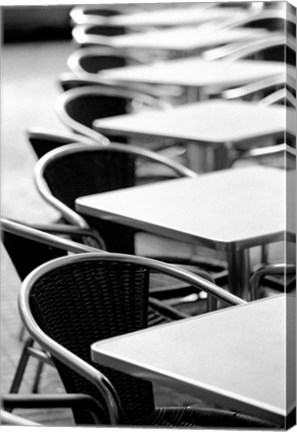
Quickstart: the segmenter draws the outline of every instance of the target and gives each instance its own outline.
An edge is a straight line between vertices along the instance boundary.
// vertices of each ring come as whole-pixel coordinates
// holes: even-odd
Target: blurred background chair
[[[138,12],[142,10],[141,5],[135,4],[129,4],[131,5],[123,4],[108,4],[103,5],[79,5],[72,8],[70,12],[70,17],[73,25],[86,24],[105,24],[106,18],[122,14],[128,14]]]
[[[126,27],[122,26],[114,26],[106,24],[80,24],[82,25],[77,25],[73,28],[72,33],[73,39],[77,45],[81,48],[92,46],[101,46],[112,47],[112,37],[122,35],[126,33]]]
[[[29,333],[46,351],[50,352],[67,392],[83,394],[92,398],[97,404],[98,410],[96,415],[85,407],[73,407],[73,413],[76,424],[93,424],[99,422],[103,424],[166,426],[189,426],[268,427],[272,425],[254,418],[229,411],[210,408],[188,407],[160,408],[155,406],[153,394],[152,384],[140,378],[135,378],[106,367],[99,367],[90,359],[90,346],[93,342],[125,333],[142,329],[147,326],[147,302],[149,278],[152,272],[163,273],[184,281],[234,304],[243,304],[243,301],[210,283],[185,272],[157,262],[138,257],[121,256],[112,254],[82,254],[53,261],[33,273],[22,286],[19,302],[22,319]],[[5,407],[14,408],[25,398],[20,395],[10,395],[3,398]]]
[[[264,7],[261,9],[250,15],[246,15],[246,17],[231,19],[230,20],[225,27],[229,29],[238,27],[259,28],[265,28],[273,32],[279,32],[283,34],[286,31],[293,36],[296,34],[296,19],[293,13],[287,10],[284,3],[280,3],[275,6],[270,8]]]
[[[141,60],[141,53],[134,54],[131,52],[108,47],[99,47],[94,46],[76,50],[68,57],[67,63],[70,70],[74,73],[90,73],[95,74],[102,70],[130,65],[145,64],[145,59]]]

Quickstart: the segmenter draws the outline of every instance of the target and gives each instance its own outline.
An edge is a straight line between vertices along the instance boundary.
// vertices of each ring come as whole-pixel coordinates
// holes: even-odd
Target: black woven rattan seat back
[[[125,114],[128,112],[128,108],[127,104],[131,101],[125,98],[114,96],[96,95],[88,94],[79,96],[75,99],[70,100],[65,107],[66,111],[71,118],[80,123],[92,129],[92,124],[94,120],[100,118]]]
[[[135,158],[132,154],[116,152],[107,148],[99,152],[95,147],[94,150],[83,151],[65,155],[61,157],[53,159],[48,163],[44,174],[46,181],[53,195],[72,209],[75,210],[75,199],[81,196],[114,190],[135,185]]]
[[[95,341],[141,329],[147,326],[148,306],[148,289],[149,275],[148,270],[137,265],[113,262],[86,261],[58,268],[38,280],[31,293],[30,302],[34,317],[42,329],[53,339],[95,367],[90,358],[90,345]],[[113,370],[106,368],[99,368],[111,381],[119,394],[124,414],[122,420],[124,424],[133,424],[133,418],[143,419],[152,412],[154,407],[152,389],[151,384],[135,379]],[[67,392],[73,393],[77,392],[89,394],[100,400],[97,389],[87,381],[57,361],[57,367],[59,371]],[[91,418],[84,418],[85,413],[75,412],[76,421],[80,423],[89,423]]]
[[[10,257],[21,280],[22,280],[33,270],[40,265],[46,262],[59,257],[67,255],[67,251],[44,244],[38,241],[33,240],[2,230],[1,233],[1,239],[7,252]]]
[[[120,56],[114,55],[115,56],[109,55],[91,56],[85,56],[81,57],[80,62],[81,67],[88,73],[96,73],[101,70],[113,68],[123,67],[127,65],[128,63],[124,56]]]
[[[126,33],[126,28],[123,26],[112,26],[107,24],[104,24],[100,25],[94,25],[86,26],[85,29],[85,33],[88,35],[94,35],[113,36],[118,36]]]

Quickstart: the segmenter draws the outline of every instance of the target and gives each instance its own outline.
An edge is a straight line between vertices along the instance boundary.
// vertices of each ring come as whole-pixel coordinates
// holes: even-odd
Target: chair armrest
[[[9,394],[2,396],[2,405],[7,410],[11,410],[17,408],[27,409],[38,408],[77,408],[81,409],[84,408],[90,410],[94,416],[96,423],[100,424],[100,417],[106,417],[106,414],[103,408],[95,399],[88,395],[84,394],[60,394],[62,395],[50,394],[43,395],[41,394],[30,394],[26,395],[14,394]]]
[[[151,297],[149,299],[149,304],[158,312],[166,317],[167,317],[173,320],[176,320],[188,318],[190,315],[183,313],[168,305],[161,301]]]
[[[32,227],[39,230],[47,232],[47,233],[65,235],[69,235],[82,238],[81,239],[85,237],[89,237],[95,241],[94,247],[101,249],[105,251],[106,247],[105,243],[103,239],[96,230],[89,228],[81,228],[76,226],[64,224],[49,224],[45,225],[34,224]]]

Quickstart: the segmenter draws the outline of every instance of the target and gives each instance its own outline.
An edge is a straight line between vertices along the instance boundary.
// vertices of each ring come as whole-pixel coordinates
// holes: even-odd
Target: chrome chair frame
[[[89,228],[88,224],[84,218],[64,204],[52,195],[45,180],[44,175],[47,166],[51,161],[68,154],[72,154],[82,151],[94,151],[94,146],[90,147],[79,144],[69,144],[48,153],[38,161],[34,168],[34,178],[37,189],[46,202],[47,202],[60,212],[62,215],[70,224],[78,226],[82,228]],[[121,144],[111,143],[107,148],[117,152],[136,155],[148,161],[153,162],[161,163],[165,166],[172,169],[179,177],[189,177],[196,178],[197,174],[184,166],[157,154],[132,145],[126,146]],[[96,152],[105,151],[105,147],[96,147]]]
[[[152,107],[156,109],[165,109],[169,107],[167,103],[156,98],[129,88],[117,88],[112,85],[108,85],[106,81],[105,85],[79,87],[65,92],[58,97],[55,108],[58,116],[63,123],[78,134],[84,135],[92,139],[102,145],[108,145],[110,141],[100,133],[71,118],[67,113],[66,109],[67,103],[80,97],[89,96],[96,97],[96,95],[101,96],[122,97],[148,107]]]
[[[50,150],[46,149],[42,149],[42,145],[37,145],[33,142],[40,140],[45,142],[49,142],[52,140],[55,144],[51,149],[55,149],[57,145],[64,145],[74,143],[83,143],[91,145],[97,144],[92,140],[84,135],[80,135],[75,133],[58,131],[39,127],[33,127],[26,130],[26,136],[32,147],[37,157],[40,158]]]
[[[97,254],[106,253],[104,249],[100,249],[82,244],[52,234],[68,235],[75,234],[80,236],[93,234],[90,230],[82,229],[78,229],[74,226],[54,225],[36,225],[32,226],[18,222],[5,218],[1,218],[1,227],[2,233],[9,233],[24,239],[31,240],[37,243],[48,246],[54,249],[58,249],[72,254],[96,252]],[[37,393],[38,389],[39,381],[42,369],[42,364],[47,364],[53,366],[53,363],[48,355],[33,346],[34,342],[30,337],[25,342],[22,354],[13,379],[10,389],[10,393],[18,393],[26,367],[30,356],[40,361],[35,377],[33,387],[33,393]],[[152,308],[162,315],[171,319],[177,319],[186,318],[188,315],[173,308],[167,304],[154,298],[150,298],[149,302]],[[200,275],[208,280],[213,281],[211,277],[204,271]]]
[[[287,37],[283,34],[276,34],[274,35],[264,35],[260,40],[241,43],[236,42],[220,47],[216,48],[206,51],[202,54],[202,57],[207,60],[219,60],[234,61],[245,58],[258,52],[266,49],[280,46],[286,44],[290,49],[295,50],[295,45],[293,37]]]
[[[294,91],[295,89],[295,79],[291,75],[287,74],[280,74],[278,75],[262,79],[242,86],[226,90],[222,92],[222,97],[228,100],[239,99],[249,97],[257,96],[257,93],[267,90],[277,90],[279,86],[282,88],[286,87]]]

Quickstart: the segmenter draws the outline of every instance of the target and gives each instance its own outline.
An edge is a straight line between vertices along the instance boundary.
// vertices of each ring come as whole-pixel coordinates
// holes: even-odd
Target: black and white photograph
[[[135,1],[108,0],[89,3],[27,2],[0,3],[1,165],[1,339],[0,366],[1,426],[71,427],[144,429],[267,430],[288,430],[296,426],[296,6],[293,1]]]

